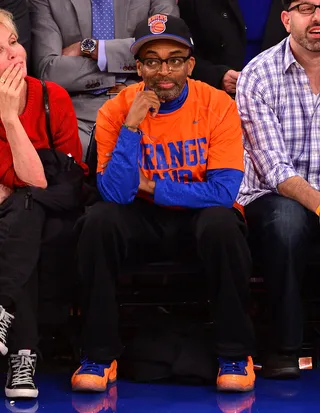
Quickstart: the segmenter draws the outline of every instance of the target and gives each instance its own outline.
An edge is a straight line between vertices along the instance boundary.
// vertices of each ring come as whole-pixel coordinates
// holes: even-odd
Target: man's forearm
[[[320,192],[313,188],[311,186],[308,182],[301,177],[295,176],[290,178],[278,185],[278,190],[281,195],[289,198],[295,200],[308,209],[314,213],[320,205]]]
[[[118,139],[116,146],[112,154],[112,158],[108,163],[106,169],[103,174],[99,173],[97,176],[97,186],[102,197],[105,201],[118,203],[119,204],[127,204],[133,202],[134,199],[138,190],[139,182],[139,168],[138,164],[140,143],[141,136],[137,133],[131,131],[126,128],[122,127]]]
[[[227,169],[212,170],[207,172],[207,182],[194,182],[186,184],[179,182],[174,182],[168,179],[158,180],[156,182],[154,192],[154,199],[156,204],[167,206],[176,206],[188,208],[205,208],[215,206],[222,206],[228,208],[232,207],[236,199],[243,176],[243,172],[238,170]]]
[[[38,187],[45,188],[47,187],[47,183],[42,163],[35,149],[25,131],[18,117],[14,117],[14,118],[3,121],[7,136],[8,141],[10,145],[13,159],[14,170],[19,179],[27,184]]]

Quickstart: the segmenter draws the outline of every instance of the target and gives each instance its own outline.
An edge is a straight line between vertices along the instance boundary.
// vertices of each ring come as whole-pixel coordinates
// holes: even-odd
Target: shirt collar
[[[283,70],[284,74],[288,71],[290,67],[294,64],[298,67],[302,67],[301,66],[297,61],[294,56],[291,49],[290,43],[291,35],[286,39],[285,43],[284,58],[284,65]]]

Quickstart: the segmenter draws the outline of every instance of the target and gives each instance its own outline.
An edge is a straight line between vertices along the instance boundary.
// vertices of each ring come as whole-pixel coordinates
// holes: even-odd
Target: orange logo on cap
[[[153,34],[162,34],[166,29],[166,24],[167,20],[168,20],[166,15],[158,14],[153,16],[148,19],[148,24],[150,28],[150,32]]]

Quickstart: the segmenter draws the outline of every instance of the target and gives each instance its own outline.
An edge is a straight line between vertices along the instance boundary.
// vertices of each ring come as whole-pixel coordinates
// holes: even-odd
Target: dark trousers
[[[218,207],[196,210],[177,210],[159,207],[142,200],[136,200],[133,204],[125,205],[103,202],[95,204],[78,223],[79,240],[77,253],[83,293],[84,326],[83,333],[83,348],[90,359],[103,361],[119,357],[122,347],[118,332],[118,310],[116,300],[116,282],[123,263],[130,255],[140,259],[142,255],[147,262],[155,251],[165,254],[168,250],[181,253],[186,261],[191,256],[199,258],[202,262],[205,272],[203,282],[207,281],[208,298],[215,304],[216,339],[213,345],[218,355],[234,357],[252,354],[254,347],[254,336],[247,310],[248,305],[249,279],[251,271],[251,259],[245,236],[246,226],[234,210]]]
[[[314,236],[319,233],[319,226],[318,217],[297,202],[275,194],[270,194],[257,199],[246,207],[245,211],[249,229],[249,243],[252,251],[255,270],[257,275],[263,277],[265,283],[268,299],[268,312],[270,320],[270,350],[282,352],[296,352],[302,346],[303,332],[303,325],[302,306],[300,294],[302,281],[307,262],[309,246]]]
[[[29,208],[25,208],[25,190],[21,189],[11,195],[0,207],[0,303],[15,314],[15,318],[10,336],[10,352],[23,348],[36,350],[38,342],[37,321],[38,287],[40,278],[42,283],[57,284],[53,279],[62,276],[61,271],[66,262],[61,260],[74,261],[74,237],[72,230],[76,218],[75,214],[57,215],[49,212],[36,202],[29,203]],[[59,286],[64,288],[68,279],[64,278],[64,285]]]

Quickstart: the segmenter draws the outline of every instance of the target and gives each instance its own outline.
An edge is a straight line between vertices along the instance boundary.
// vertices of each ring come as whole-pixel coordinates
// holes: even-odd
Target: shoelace
[[[12,368],[12,386],[25,385],[29,385],[34,386],[33,378],[34,370],[34,366],[36,358],[36,355],[15,355],[11,356]]]
[[[0,339],[5,345],[6,343],[7,333],[9,328],[11,324],[11,320],[14,318],[10,314],[6,312],[4,308],[2,308],[0,314]]]
[[[82,375],[83,373],[88,374],[99,374],[100,368],[100,364],[93,362],[87,359],[85,359],[81,361],[82,366],[81,371]]]
[[[222,359],[219,361],[223,363],[222,368],[222,373],[225,374],[245,374],[245,368],[247,364],[247,362],[245,361],[234,361]]]

